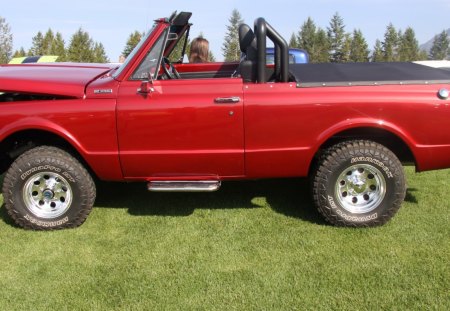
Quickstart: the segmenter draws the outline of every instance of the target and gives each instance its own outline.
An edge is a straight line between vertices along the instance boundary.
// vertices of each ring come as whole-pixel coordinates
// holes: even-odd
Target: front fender
[[[121,170],[118,149],[115,113],[115,100],[98,99],[80,101],[76,100],[58,101],[49,101],[5,104],[0,111],[0,141],[24,131],[43,131],[58,136],[72,146],[87,163],[100,179],[111,180],[122,180],[123,176]]]

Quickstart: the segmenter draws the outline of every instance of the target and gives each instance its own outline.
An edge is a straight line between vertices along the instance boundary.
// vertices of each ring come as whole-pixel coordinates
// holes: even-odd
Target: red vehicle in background
[[[158,20],[121,67],[102,64],[57,64],[1,65],[0,70],[0,154],[4,173],[3,196],[8,214],[20,227],[45,230],[76,227],[84,222],[93,206],[95,198],[94,176],[101,180],[146,182],[151,191],[215,191],[223,181],[244,179],[310,177],[314,203],[328,222],[343,226],[373,226],[385,224],[401,206],[406,190],[402,163],[414,163],[418,171],[450,168],[449,100],[450,72],[410,63],[310,64],[289,64],[288,45],[275,29],[262,18],[257,19],[253,29],[246,25],[239,27],[240,47],[245,57],[238,63],[218,63],[186,64],[169,60],[177,44],[186,45],[191,13],[183,12]],[[266,65],[266,39],[273,41],[275,46],[274,65]]]

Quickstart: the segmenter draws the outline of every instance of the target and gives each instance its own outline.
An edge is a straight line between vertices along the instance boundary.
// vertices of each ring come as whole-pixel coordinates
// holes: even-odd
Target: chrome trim
[[[438,92],[438,97],[443,100],[448,99],[448,98],[450,94],[449,90],[445,88],[441,88]]]
[[[94,94],[112,94],[113,92],[113,90],[111,89],[95,89],[94,92]]]
[[[308,83],[297,82],[297,88],[301,88],[324,87],[342,87],[365,86],[372,86],[395,85],[420,85],[441,84],[445,84],[450,83],[450,80],[432,80],[428,81],[422,80],[398,81],[358,81],[336,82],[306,82]]]
[[[217,104],[232,104],[239,103],[241,99],[239,98],[241,97],[234,96],[232,97],[223,97],[215,98],[214,102]]]
[[[154,192],[213,192],[218,190],[221,185],[221,181],[212,181],[152,181],[148,182],[148,190]]]

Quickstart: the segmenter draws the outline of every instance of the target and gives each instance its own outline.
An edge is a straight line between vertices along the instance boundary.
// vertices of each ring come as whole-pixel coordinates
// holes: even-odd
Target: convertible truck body
[[[8,212],[19,226],[35,229],[53,229],[79,226],[86,218],[95,200],[94,175],[102,180],[147,182],[150,191],[214,191],[226,180],[291,177],[310,177],[314,203],[327,220],[335,225],[370,226],[383,224],[395,214],[405,196],[405,182],[401,163],[414,163],[418,171],[450,168],[449,100],[450,72],[410,63],[324,64],[288,64],[287,45],[274,29],[261,18],[256,21],[254,31],[244,24],[240,29],[241,50],[244,56],[240,63],[185,64],[168,60],[176,44],[183,45],[189,28],[190,13],[183,13],[159,20],[120,68],[105,64],[53,64],[1,65],[0,70],[0,154],[5,175],[3,194]],[[275,66],[265,64],[265,37],[275,42]]]

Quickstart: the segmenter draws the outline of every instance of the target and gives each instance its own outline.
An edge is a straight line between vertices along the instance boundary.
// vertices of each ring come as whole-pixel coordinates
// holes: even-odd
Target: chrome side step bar
[[[149,191],[156,192],[211,192],[216,191],[221,187],[221,182],[215,180],[213,181],[150,181],[147,186]]]

